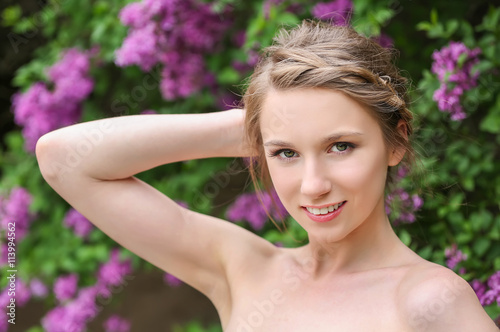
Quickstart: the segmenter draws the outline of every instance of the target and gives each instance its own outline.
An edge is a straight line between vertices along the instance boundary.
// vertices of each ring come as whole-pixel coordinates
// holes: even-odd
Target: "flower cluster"
[[[116,52],[116,65],[121,66],[138,65],[143,71],[148,71],[158,64],[163,65],[160,89],[164,98],[169,100],[181,97],[186,97],[213,83],[213,76],[206,71],[203,55],[214,51],[217,47],[230,23],[229,20],[222,21],[220,16],[212,12],[209,4],[202,3],[195,0],[177,1],[144,0],[140,2],[132,3],[124,7],[120,13],[120,19],[123,24],[131,28],[121,47]]]
[[[46,133],[59,128],[73,124],[79,121],[81,117],[81,103],[92,92],[94,83],[89,74],[91,52],[81,52],[76,49],[69,49],[63,55],[61,60],[48,69],[49,84],[38,82],[34,84],[24,93],[18,93],[13,96],[13,110],[15,123],[23,128],[22,133],[25,140],[25,149],[30,152],[34,152],[37,140]]]
[[[466,115],[460,102],[460,98],[464,92],[476,86],[479,72],[473,72],[473,66],[479,62],[478,56],[482,51],[478,48],[471,50],[466,47],[462,42],[450,42],[449,46],[445,47],[438,51],[436,50],[432,55],[434,62],[432,66],[432,72],[436,74],[441,84],[439,88],[434,92],[433,99],[437,102],[439,110],[451,113],[451,119],[456,121],[465,119]]]
[[[97,274],[97,281],[95,285],[79,289],[77,297],[75,297],[77,290],[77,276],[71,275],[59,278],[54,285],[54,292],[59,301],[65,301],[47,313],[42,320],[42,325],[47,332],[65,332],[69,331],[82,332],[86,330],[86,325],[95,318],[99,311],[96,301],[99,297],[108,298],[111,296],[112,287],[122,285],[124,276],[131,272],[131,262],[128,260],[121,262],[119,258],[119,251],[116,249],[111,252],[109,261],[102,265]],[[115,326],[111,323],[111,327]]]
[[[20,187],[15,187],[11,192],[8,198],[0,197],[0,230],[8,231],[9,223],[15,223],[15,237],[16,241],[22,240],[28,232],[29,226],[35,218],[37,216],[28,210],[32,200],[31,194],[24,188]],[[3,254],[0,260],[0,265],[3,260]],[[6,248],[1,250],[2,254]]]
[[[90,232],[91,232],[93,228],[93,224],[91,222],[75,209],[71,208],[66,214],[62,223],[67,227],[73,230],[76,235],[83,238],[87,237]]]
[[[248,221],[255,230],[261,230],[268,219],[267,211],[274,219],[283,220],[288,214],[278,197],[275,191],[271,191],[271,195],[267,192],[263,192],[259,195],[258,193],[245,193],[239,196],[233,204],[227,209],[227,217],[229,220],[234,222],[244,220]],[[262,201],[259,200],[259,196]]]
[[[129,332],[130,330],[130,322],[127,320],[117,315],[113,315],[107,319],[104,323],[103,326],[105,330],[105,332]]]
[[[78,332],[82,332],[86,330],[87,323],[96,317],[98,310],[95,300],[97,293],[97,288],[94,286],[93,286],[80,289],[76,298],[64,305],[58,306],[48,312],[42,319],[42,325],[45,331],[50,332],[65,332],[69,331]]]
[[[78,275],[74,274],[69,275],[60,277],[55,281],[53,290],[56,298],[61,303],[72,298],[76,293],[78,286]]]
[[[472,287],[476,293],[482,306],[487,306],[492,304],[495,302],[500,306],[500,270],[491,275],[485,283],[481,282],[478,280],[474,280],[470,283]]]
[[[450,247],[445,249],[446,264],[448,268],[453,269],[461,262],[467,260],[467,255],[462,252],[462,251],[458,249],[456,244],[454,244]]]
[[[402,223],[412,223],[416,221],[415,212],[419,210],[423,205],[423,199],[417,194],[411,195],[401,187],[396,187],[393,191],[386,196],[385,209],[387,214],[393,214],[391,219],[394,225]],[[407,174],[407,169],[403,167],[399,167],[395,180],[395,184],[400,183]],[[398,208],[396,213],[393,213],[391,206],[396,204]]]
[[[331,2],[323,3],[319,3],[314,6],[311,11],[312,14],[315,18],[326,21],[331,21],[335,25],[345,26],[349,24],[353,9],[353,5],[351,0],[336,0]]]
[[[124,277],[132,272],[132,265],[130,260],[120,261],[119,256],[119,249],[113,249],[111,253],[109,261],[104,264],[99,268],[97,276],[98,280],[97,285],[99,289],[99,295],[108,298],[111,294],[112,288],[122,285],[124,282]]]

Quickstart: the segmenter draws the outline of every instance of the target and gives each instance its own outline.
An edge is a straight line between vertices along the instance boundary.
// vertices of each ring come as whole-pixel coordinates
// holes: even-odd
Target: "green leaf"
[[[234,84],[238,82],[240,78],[240,74],[234,69],[231,67],[225,67],[218,75],[218,80],[220,84]]]
[[[428,22],[421,22],[416,25],[416,29],[422,31],[428,31],[432,28],[432,24]]]
[[[400,240],[407,246],[411,246],[410,245],[412,241],[411,236],[407,231],[403,229],[403,230],[400,231],[399,236]]]
[[[430,16],[430,22],[434,25],[436,25],[438,22],[438,14],[436,9],[434,7],[431,11]]]
[[[488,239],[483,237],[476,239],[473,245],[473,250],[476,257],[482,257],[486,252],[489,248],[491,244],[491,241]]]
[[[3,10],[1,15],[2,17],[2,25],[6,27],[13,26],[19,21],[22,15],[22,10],[20,6],[18,5],[14,5],[8,7]]]
[[[36,326],[32,327],[28,330],[26,331],[29,332],[44,332],[44,329],[40,326]]]
[[[481,121],[480,125],[480,129],[483,131],[488,132],[494,134],[499,134],[500,132],[500,95],[497,96],[497,97],[495,106],[490,108],[490,109],[485,118]]]
[[[494,259],[493,266],[495,270],[500,270],[500,257],[497,257]]]

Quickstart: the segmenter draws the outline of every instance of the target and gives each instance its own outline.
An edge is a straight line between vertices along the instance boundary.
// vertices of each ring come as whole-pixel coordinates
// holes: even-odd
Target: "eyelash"
[[[290,151],[291,152],[297,153],[290,149],[277,149],[279,150],[270,151],[268,155],[269,157],[273,158],[277,158],[282,161],[287,162],[291,162],[294,157],[286,158],[279,156],[282,152]],[[347,153],[356,147],[355,144],[347,142],[337,142],[330,146],[329,151],[334,147],[338,145],[343,144],[347,145],[347,149],[341,152],[332,152],[341,155]]]

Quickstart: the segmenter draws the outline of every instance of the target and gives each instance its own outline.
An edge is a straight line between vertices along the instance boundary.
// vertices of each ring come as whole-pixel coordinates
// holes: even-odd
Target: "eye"
[[[280,154],[279,152],[280,157],[285,158],[290,158],[294,157],[296,153],[294,151],[288,150],[282,150]]]
[[[285,149],[281,149],[281,150],[272,151],[267,155],[270,157],[274,157],[280,159],[278,160],[286,161],[286,162],[290,161],[299,154],[297,154],[297,153],[292,150]]]
[[[350,143],[344,142],[337,142],[339,143],[335,143],[332,147],[331,150],[336,153],[344,153],[349,150],[355,147],[354,146],[354,145]]]

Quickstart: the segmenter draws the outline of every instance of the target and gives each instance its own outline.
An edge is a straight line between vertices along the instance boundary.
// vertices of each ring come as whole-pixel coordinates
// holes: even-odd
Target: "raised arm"
[[[134,177],[133,175],[156,166],[177,161],[200,158],[230,156],[243,156],[248,154],[243,143],[243,110],[233,110],[216,113],[176,115],[137,115],[112,118],[78,124],[60,129],[44,135],[37,143],[36,152],[42,174],[51,187],[76,209],[114,240],[151,263],[183,280],[209,297],[220,312],[229,310],[230,300],[230,282],[240,273],[245,273],[245,265],[250,267],[249,261],[271,255],[274,251],[273,245],[250,232],[229,222],[184,209],[156,189]]]
[[[40,138],[37,144],[37,155],[42,173],[49,179],[54,177],[63,178],[66,173],[78,172],[99,180],[110,180],[123,179],[160,165],[185,160],[213,157],[243,156],[249,154],[244,149],[242,132],[244,115],[242,110],[235,109],[229,111],[201,114],[145,115],[126,116],[93,121],[70,126],[49,133]]]

